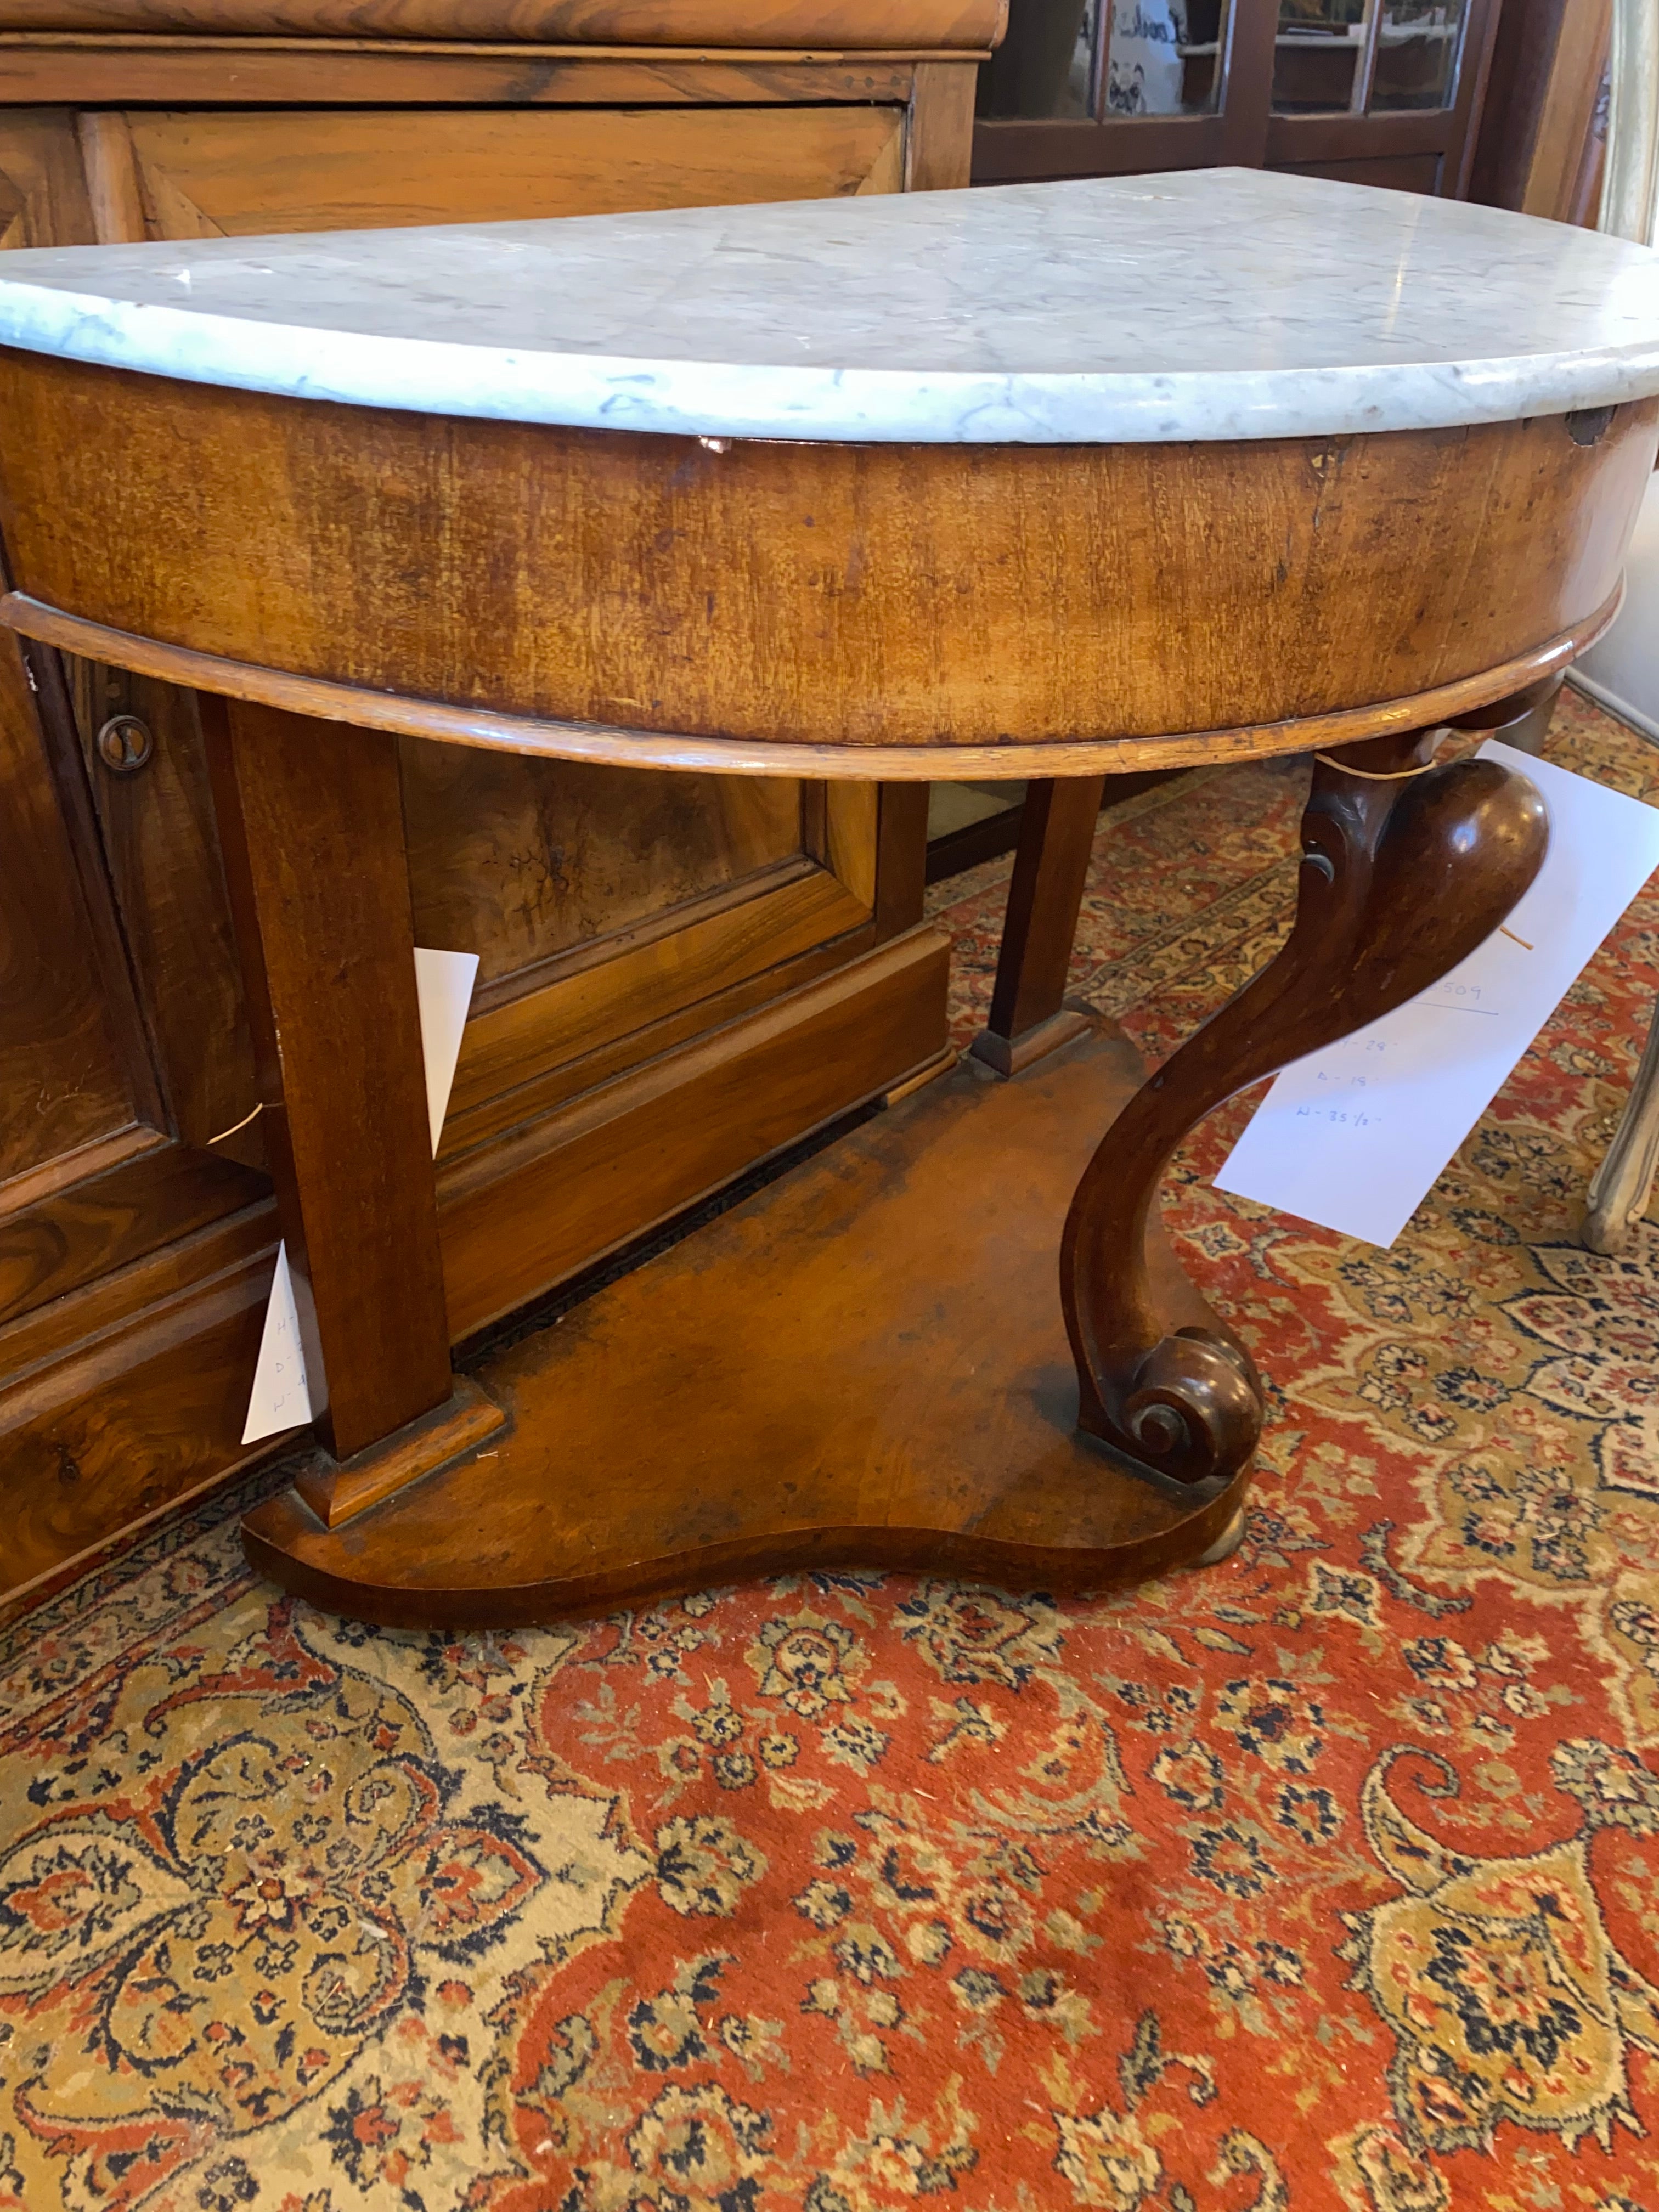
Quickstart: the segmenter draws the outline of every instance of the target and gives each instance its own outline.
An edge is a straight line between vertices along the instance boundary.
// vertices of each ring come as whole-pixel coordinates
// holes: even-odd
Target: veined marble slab
[[[1659,393],[1659,253],[1566,226],[1451,201],[1255,171],[1211,170],[1131,179],[485,225],[18,252],[0,258],[0,343],[209,384],[443,414],[715,436],[975,443],[1225,440],[1449,426],[1599,406]]]

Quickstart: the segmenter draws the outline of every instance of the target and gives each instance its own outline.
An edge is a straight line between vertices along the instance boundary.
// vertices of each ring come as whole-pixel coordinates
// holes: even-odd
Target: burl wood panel
[[[479,707],[694,735],[918,746],[1212,731],[1396,698],[1482,671],[1534,647],[1608,599],[1659,439],[1659,402],[1622,407],[1583,444],[1566,418],[1319,441],[1058,448],[735,442],[718,453],[692,439],[407,415],[201,387],[11,352],[0,363],[5,530],[21,589],[93,620],[245,662]],[[118,421],[125,466],[103,465]]]
[[[516,1419],[490,1457],[436,1476],[331,1533],[290,1492],[259,1509],[244,1527],[252,1559],[331,1609],[389,1622],[517,1624],[739,1575],[853,1564],[956,1572],[1027,1586],[1086,1588],[1147,1573],[1203,1550],[1237,1511],[1249,1476],[1189,1486],[1133,1477],[1075,1432],[1077,1389],[1056,1296],[1054,1253],[1072,1188],[1097,1132],[1140,1080],[1136,1054],[1107,1024],[1010,1085],[969,1062],[532,1339],[478,1367],[476,1376]],[[1154,1265],[1183,1322],[1215,1325],[1159,1238]]]
[[[120,33],[187,32],[234,36],[332,36],[349,39],[520,40],[540,42],[805,49],[924,47],[984,49],[999,39],[1006,15],[1006,0],[906,0],[901,8],[876,0],[763,0],[738,9],[727,0],[475,0],[463,9],[455,0],[7,0],[5,23],[9,29]]]
[[[902,108],[844,106],[608,110],[148,113],[126,116],[148,236],[179,238],[491,221],[823,197],[896,190],[902,183]]]
[[[156,1132],[147,1132],[143,1150],[97,1174],[85,1154],[71,1155],[63,1190],[44,1194],[32,1204],[0,1214],[0,1324],[62,1298],[268,1195],[266,1177],[210,1153],[169,1143]]]

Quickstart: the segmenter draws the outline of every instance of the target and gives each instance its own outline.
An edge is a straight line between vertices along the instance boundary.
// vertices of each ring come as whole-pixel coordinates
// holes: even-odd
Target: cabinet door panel
[[[103,1166],[147,1140],[137,1128],[138,1100],[151,1094],[149,1073],[125,1064],[134,1031],[106,1002],[108,978],[82,891],[80,866],[101,869],[96,853],[76,855],[15,637],[0,634],[0,1213],[9,1214],[83,1171]],[[66,110],[0,111],[0,250],[93,242],[95,235],[78,152],[74,115]]]
[[[792,781],[641,772],[490,754],[410,739],[403,749],[404,808],[419,942],[478,951],[480,998],[517,973],[651,921],[684,903],[728,887],[801,851],[800,786]]]
[[[74,702],[90,787],[132,957],[133,969],[173,1125],[185,1144],[199,1147],[244,1119],[257,1101],[253,1061],[206,776],[202,737],[194,696],[162,683],[88,663],[70,662]],[[94,741],[103,723],[116,715],[135,715],[149,732],[152,749],[143,766],[130,773],[112,772],[98,757]],[[262,1133],[255,1124],[230,1140],[227,1155],[263,1166]]]
[[[64,1194],[90,1177],[114,1177],[128,1197],[168,1145],[159,1127],[161,1104],[69,706],[51,655],[39,663],[50,702],[33,692],[15,637],[0,632],[0,1314],[57,1297],[81,1277],[99,1240]],[[72,112],[40,109],[0,114],[0,249],[86,243],[95,238]]]
[[[76,1172],[72,1158],[131,1127],[137,1118],[132,1072],[124,1066],[91,927],[79,890],[79,868],[37,726],[15,638],[0,633],[0,1213]],[[64,1162],[62,1177],[51,1172],[56,1162]]]
[[[896,189],[901,183],[903,111],[894,106],[850,107],[268,113],[133,113],[126,119],[150,235],[182,237],[488,221],[842,195]]]

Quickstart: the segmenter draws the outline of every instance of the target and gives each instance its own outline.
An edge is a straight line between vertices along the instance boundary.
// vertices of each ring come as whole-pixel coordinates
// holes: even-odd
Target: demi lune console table
[[[1224,1097],[1396,1006],[1443,975],[1499,924],[1540,865],[1548,825],[1533,787],[1491,761],[1431,761],[1437,732],[1513,720],[1606,625],[1659,433],[1659,258],[1638,247],[1498,211],[1283,176],[1224,171],[983,191],[383,233],[13,253],[0,281],[0,513],[11,588],[3,607],[46,686],[64,649],[199,692],[279,1207],[319,1416],[311,1457],[244,1525],[253,1562],[319,1603],[395,1624],[514,1623],[783,1566],[862,1562],[1092,1588],[1223,1553],[1240,1527],[1264,1401],[1249,1355],[1177,1267],[1158,1226],[1159,1181],[1182,1137]],[[395,739],[408,735],[563,758],[757,776],[1031,781],[990,1026],[973,1055],[532,1335],[455,1375],[422,1077]],[[1113,1028],[1060,995],[1103,775],[1293,752],[1314,754],[1295,927],[1278,957],[1149,1079]]]

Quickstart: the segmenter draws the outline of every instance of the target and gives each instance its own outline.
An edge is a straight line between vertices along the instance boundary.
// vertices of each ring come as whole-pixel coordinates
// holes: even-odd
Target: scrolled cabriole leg
[[[1154,1293],[1145,1244],[1162,1179],[1177,1145],[1208,1112],[1238,1091],[1389,1012],[1449,972],[1503,921],[1535,877],[1547,848],[1547,814],[1532,782],[1496,762],[1468,758],[1439,767],[1427,762],[1437,732],[1419,730],[1317,757],[1301,832],[1303,859],[1294,928],[1277,957],[1152,1077],[1115,1121],[1079,1184],[1064,1230],[1060,1263],[1062,1302],[1079,1382],[1079,1428],[1145,1468],[1188,1486],[1232,1476],[1251,1458],[1262,1425],[1262,1389],[1247,1352],[1218,1330],[1170,1327]]]

